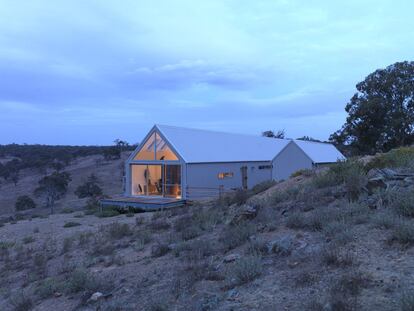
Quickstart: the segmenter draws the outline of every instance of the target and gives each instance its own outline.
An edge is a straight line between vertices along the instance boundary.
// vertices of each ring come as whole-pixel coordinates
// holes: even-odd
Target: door
[[[164,189],[164,196],[167,197],[181,198],[181,165],[170,165],[166,164],[168,165],[164,165],[164,182],[165,180]]]
[[[243,166],[242,168],[241,166],[241,171],[242,185],[242,189],[247,190],[248,186],[248,181],[247,170],[247,166]]]

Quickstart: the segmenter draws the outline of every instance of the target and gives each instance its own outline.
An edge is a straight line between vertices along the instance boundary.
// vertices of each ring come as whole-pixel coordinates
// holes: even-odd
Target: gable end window
[[[232,173],[234,172],[222,172],[224,173],[219,173],[218,175],[218,179],[221,179],[232,178],[234,174]]]

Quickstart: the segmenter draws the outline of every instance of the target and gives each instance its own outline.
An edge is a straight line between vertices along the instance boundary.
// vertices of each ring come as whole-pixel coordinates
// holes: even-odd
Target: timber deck
[[[101,207],[106,207],[111,206],[116,207],[122,209],[127,209],[131,208],[146,211],[157,210],[166,208],[177,207],[185,205],[185,200],[173,198],[156,198],[148,197],[150,198],[142,197],[124,197],[120,196],[109,199],[104,199],[100,200]]]

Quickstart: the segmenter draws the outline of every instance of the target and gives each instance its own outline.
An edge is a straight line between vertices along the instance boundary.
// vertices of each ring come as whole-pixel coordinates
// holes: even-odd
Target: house
[[[279,139],[239,134],[228,133],[161,125],[154,125],[139,146],[131,155],[126,163],[125,190],[124,196],[131,198],[137,197],[146,198],[170,198],[188,200],[217,196],[219,192],[239,188],[248,189],[261,182],[268,180],[280,180],[288,178],[291,174],[300,169],[309,169],[322,164],[332,163],[345,158],[332,144],[295,140]]]

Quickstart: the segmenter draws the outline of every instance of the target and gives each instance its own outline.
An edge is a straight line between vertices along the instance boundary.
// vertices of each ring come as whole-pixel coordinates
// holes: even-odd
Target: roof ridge
[[[197,131],[215,133],[221,134],[236,135],[245,136],[255,138],[260,138],[267,139],[269,138],[280,141],[291,141],[292,139],[283,138],[283,139],[280,138],[268,137],[257,135],[242,133],[227,132],[223,131],[205,129],[193,128],[170,125],[160,124],[155,124],[155,126],[162,128],[162,127],[166,127],[176,129],[188,130],[193,131]]]

